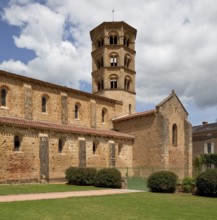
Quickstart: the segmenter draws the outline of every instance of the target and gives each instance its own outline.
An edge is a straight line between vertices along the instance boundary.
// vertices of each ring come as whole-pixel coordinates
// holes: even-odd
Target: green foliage
[[[199,175],[196,180],[196,185],[198,192],[199,195],[213,197],[217,197],[217,169],[213,169],[215,170],[208,170],[205,172]]]
[[[114,168],[106,168],[98,171],[95,178],[95,186],[100,187],[118,188],[121,188],[122,182],[121,174],[120,171]]]
[[[150,188],[150,191],[155,192],[160,192],[171,193],[175,192],[178,178],[176,174],[170,171],[160,171],[154,173],[149,176],[147,183],[148,188]]]
[[[197,168],[201,168],[203,164],[214,164],[216,168],[217,166],[217,154],[204,154],[202,155],[201,155],[195,158],[194,163],[195,167]]]
[[[88,168],[74,167],[70,167],[66,170],[65,175],[66,173],[66,178],[69,184],[80,185],[94,185],[94,180],[96,173],[96,169],[94,168]]]
[[[195,188],[195,179],[189,177],[185,177],[182,182],[182,187],[183,191],[188,193],[193,192],[194,192]]]

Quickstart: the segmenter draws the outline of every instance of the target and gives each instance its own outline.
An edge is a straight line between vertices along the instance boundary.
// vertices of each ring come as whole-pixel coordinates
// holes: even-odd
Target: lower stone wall
[[[65,170],[71,166],[79,166],[82,155],[80,153],[80,141],[85,142],[85,151],[83,156],[85,160],[86,167],[104,168],[110,166],[110,144],[114,143],[114,151],[115,167],[132,167],[132,142],[126,140],[112,139],[97,136],[91,136],[89,135],[83,136],[76,134],[44,131],[35,129],[14,128],[9,126],[0,127],[0,138],[1,142],[0,149],[0,183],[21,182],[33,182],[56,181],[65,181]],[[20,146],[18,151],[15,150],[15,136],[20,137]],[[62,139],[62,151],[59,153],[59,140]],[[47,147],[48,158],[46,160],[46,149],[44,154],[41,150]],[[42,146],[41,140],[44,138],[46,144]]]

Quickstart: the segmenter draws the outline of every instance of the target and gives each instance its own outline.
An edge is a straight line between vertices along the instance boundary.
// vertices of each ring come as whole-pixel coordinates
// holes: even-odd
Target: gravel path
[[[94,196],[106,195],[117,194],[122,194],[138,192],[143,192],[138,190],[117,189],[106,189],[104,190],[97,190],[83,191],[63,192],[44,193],[30,194],[10,195],[6,195],[0,196],[0,202],[4,202],[23,201],[37,200],[52,199],[67,198],[71,197],[75,197]]]

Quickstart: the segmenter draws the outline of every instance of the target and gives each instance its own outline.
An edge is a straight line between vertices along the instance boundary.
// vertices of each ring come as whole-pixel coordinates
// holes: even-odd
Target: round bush
[[[197,192],[199,195],[213,197],[217,197],[217,169],[213,169],[215,170],[208,170],[205,172],[201,174],[196,178],[196,182]]]
[[[94,181],[96,173],[96,169],[94,168],[84,168],[74,167],[70,167],[66,170],[65,175],[66,173],[66,178],[69,184],[80,185],[94,185]]]
[[[100,187],[117,188],[121,188],[122,182],[121,174],[120,171],[114,168],[106,168],[98,171],[95,178],[95,186]]]
[[[175,192],[178,178],[176,174],[172,172],[168,171],[158,171],[160,172],[156,172],[150,175],[147,181],[147,185],[149,189],[150,187],[150,191],[155,192],[160,192],[171,193]]]

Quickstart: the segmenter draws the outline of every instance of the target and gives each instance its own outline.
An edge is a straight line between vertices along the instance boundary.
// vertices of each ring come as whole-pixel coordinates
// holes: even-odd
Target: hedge
[[[158,192],[171,193],[175,192],[178,178],[176,174],[170,171],[159,171],[150,175],[147,181],[147,185],[151,192]]]

